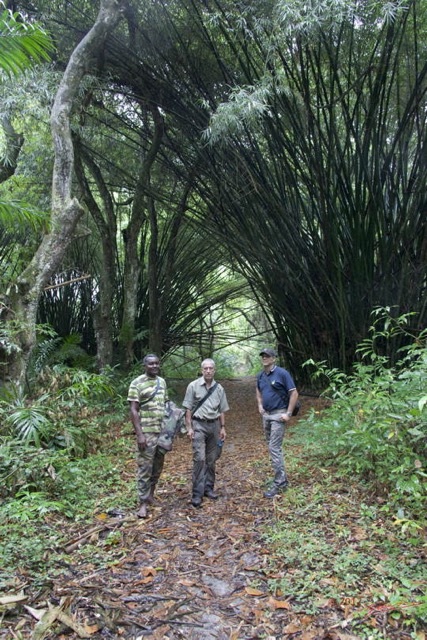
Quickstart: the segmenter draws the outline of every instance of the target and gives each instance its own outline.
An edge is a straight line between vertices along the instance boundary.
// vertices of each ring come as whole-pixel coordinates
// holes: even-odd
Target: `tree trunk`
[[[29,265],[19,277],[10,299],[10,303],[16,325],[21,329],[16,339],[19,349],[13,358],[9,368],[11,382],[23,386],[29,356],[35,343],[36,333],[36,316],[39,299],[44,287],[59,265],[66,250],[71,241],[78,221],[83,211],[77,199],[72,196],[72,183],[74,172],[74,155],[70,124],[71,112],[81,81],[93,56],[104,44],[107,36],[114,29],[121,17],[121,0],[102,0],[100,10],[94,25],[73,51],[57,92],[51,115],[51,127],[55,156],[52,185],[52,213],[49,233],[45,235],[35,255]]]
[[[149,351],[161,356],[163,343],[162,334],[162,301],[158,283],[159,276],[158,253],[158,225],[156,208],[152,198],[149,198],[148,205],[148,209],[150,224],[149,259],[148,264],[148,288],[149,310]]]
[[[99,301],[94,312],[94,323],[97,347],[97,362],[99,370],[113,364],[113,342],[112,311],[117,293],[117,225],[112,197],[103,178],[101,171],[90,155],[85,152],[80,141],[75,140],[75,170],[82,192],[82,198],[88,209],[98,229],[100,236],[101,268],[97,278],[99,290]],[[82,159],[87,167],[95,183],[103,206],[102,210],[93,194],[83,168]]]
[[[14,175],[17,165],[18,159],[24,140],[24,136],[16,132],[10,120],[6,115],[2,119],[1,124],[4,133],[6,144],[6,151],[3,159],[0,163],[0,183],[4,182]]]
[[[135,317],[136,317],[138,288],[141,271],[141,261],[138,256],[139,236],[142,227],[146,220],[146,213],[147,207],[146,196],[150,181],[151,168],[159,151],[164,132],[164,122],[158,110],[154,108],[152,112],[155,129],[151,145],[143,161],[137,185],[136,185],[131,217],[129,224],[126,230],[125,245],[124,290],[123,313],[120,334],[120,341],[122,349],[121,360],[122,368],[126,370],[131,366],[134,358]]]

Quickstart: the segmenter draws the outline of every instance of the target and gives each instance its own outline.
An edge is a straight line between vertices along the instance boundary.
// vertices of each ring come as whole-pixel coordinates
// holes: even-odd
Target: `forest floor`
[[[368,543],[371,533],[361,526],[357,488],[330,476],[333,472],[314,465],[292,464],[292,460],[301,455],[301,438],[293,438],[299,421],[313,408],[320,411],[324,403],[315,397],[303,396],[301,414],[290,422],[285,439],[285,458],[288,466],[290,485],[288,492],[273,499],[262,498],[269,484],[270,466],[254,396],[255,378],[223,380],[231,409],[227,421],[227,438],[222,455],[217,465],[216,501],[205,499],[200,510],[191,506],[191,447],[186,437],[178,438],[171,453],[167,455],[155,502],[146,519],[136,519],[135,510],[124,509],[98,514],[91,523],[70,523],[66,548],[69,558],[60,574],[54,576],[38,590],[33,587],[23,609],[4,617],[0,638],[66,639],[89,638],[150,638],[154,640],[239,640],[296,638],[300,640],[348,640],[360,638],[424,638],[422,631],[416,636],[406,634],[381,603],[372,598],[372,607],[360,614],[360,602],[369,587],[358,579],[350,589],[341,589],[336,572],[328,578],[324,570],[330,553],[354,557],[360,544]],[[265,532],[278,527],[294,528],[296,549],[298,532],[305,521],[313,537],[318,534],[329,543],[313,551],[311,573],[304,580],[317,583],[317,594],[301,598],[301,585],[287,591],[280,583],[281,578],[298,574],[298,559],[294,549],[285,550],[266,541]],[[90,543],[93,549],[106,542],[117,551],[113,562],[98,564],[95,556],[82,558],[77,551]],[[312,491],[324,483],[321,503],[310,514],[307,509]],[[124,474],[135,484],[135,460],[122,461]],[[372,633],[363,631],[362,622],[368,622]],[[35,620],[49,610],[43,624]],[[373,548],[371,557],[380,562],[379,554]],[[333,512],[334,504],[339,504],[339,519]]]

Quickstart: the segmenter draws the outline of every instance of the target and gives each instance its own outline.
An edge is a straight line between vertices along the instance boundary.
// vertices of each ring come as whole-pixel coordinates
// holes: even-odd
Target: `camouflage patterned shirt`
[[[139,403],[139,409],[141,428],[143,432],[160,432],[162,420],[165,416],[165,403],[168,399],[167,389],[165,380],[159,376],[152,378],[144,374],[132,381],[129,388],[127,401],[135,401]],[[156,394],[152,397],[156,389]]]

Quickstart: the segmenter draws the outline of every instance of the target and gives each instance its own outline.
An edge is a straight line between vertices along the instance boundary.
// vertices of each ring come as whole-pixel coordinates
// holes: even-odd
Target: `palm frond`
[[[33,24],[24,22],[22,16],[18,13],[13,13],[9,10],[4,10],[0,15],[0,69],[4,71],[8,76],[17,76],[34,63],[50,60],[49,52],[54,50],[54,46],[50,36],[42,27],[37,24]]]
[[[29,225],[35,230],[46,227],[49,216],[49,214],[24,203],[11,201],[8,202],[0,201],[0,223],[6,228],[11,229],[15,229],[18,227],[25,227]]]

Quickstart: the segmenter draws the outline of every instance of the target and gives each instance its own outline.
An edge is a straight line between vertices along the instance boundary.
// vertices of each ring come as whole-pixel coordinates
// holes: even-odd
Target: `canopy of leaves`
[[[397,303],[401,311],[415,310],[422,328],[425,316],[425,190],[426,69],[423,42],[426,25],[423,3],[284,2],[239,3],[178,1],[165,3],[131,3],[102,56],[91,65],[93,76],[83,86],[73,125],[80,142],[83,172],[94,206],[91,210],[102,238],[100,250],[111,244],[114,257],[114,330],[117,336],[126,286],[123,276],[126,239],[141,168],[155,136],[154,118],[162,118],[164,133],[140,201],[138,316],[134,333],[141,336],[142,350],[154,304],[147,284],[151,267],[155,270],[165,350],[193,335],[193,320],[206,312],[204,277],[212,280],[204,250],[216,256],[211,271],[226,263],[246,279],[274,328],[277,343],[294,371],[310,355],[342,367],[351,366],[355,347],[369,324],[369,315],[374,305]],[[58,61],[89,28],[96,8],[89,3],[40,2],[38,13],[62,43]],[[66,264],[85,274],[87,265]],[[182,331],[182,319],[188,319],[188,332]],[[199,310],[187,303],[190,293]],[[193,263],[200,263],[199,277]]]

